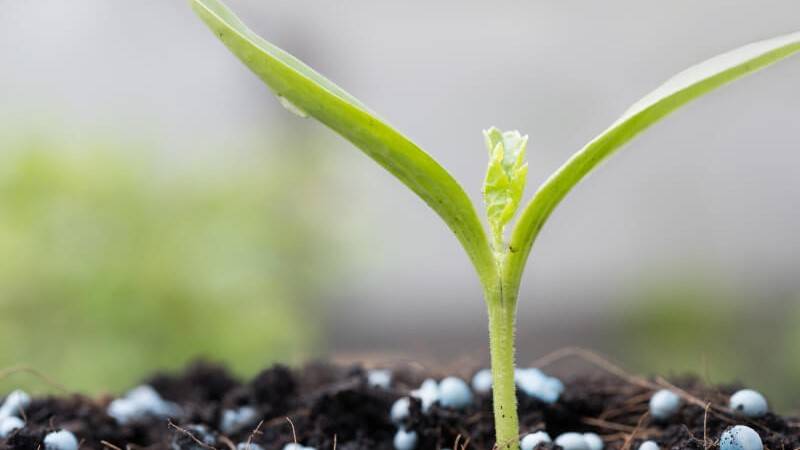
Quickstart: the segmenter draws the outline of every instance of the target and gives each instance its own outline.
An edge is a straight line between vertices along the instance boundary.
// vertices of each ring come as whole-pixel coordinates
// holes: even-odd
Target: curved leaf
[[[683,105],[729,82],[760,69],[800,51],[800,32],[747,45],[715,57],[681,72],[633,105],[614,124],[576,153],[540,187],[521,215],[513,231],[510,242],[510,253],[503,267],[505,289],[518,289],[525,263],[538,233],[554,209],[573,187],[602,161],[641,132]]]
[[[229,49],[269,86],[287,108],[301,115],[310,115],[348,140],[390,172],[419,196],[445,221],[464,247],[484,284],[495,283],[497,270],[486,234],[473,204],[460,185],[443,167],[411,141],[379,118],[355,98],[291,55],[261,38],[246,27],[224,4],[217,0],[191,0],[193,9]]]

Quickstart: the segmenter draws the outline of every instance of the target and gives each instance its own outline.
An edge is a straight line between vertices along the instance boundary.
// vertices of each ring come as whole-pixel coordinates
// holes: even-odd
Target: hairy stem
[[[491,366],[493,382],[493,399],[496,439],[496,448],[500,450],[519,450],[519,429],[514,375],[516,294],[515,290],[505,291],[500,283],[497,288],[487,290],[486,294],[488,307],[491,360]]]

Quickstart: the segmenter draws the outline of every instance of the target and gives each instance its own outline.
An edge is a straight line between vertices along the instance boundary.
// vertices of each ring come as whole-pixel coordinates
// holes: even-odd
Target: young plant
[[[632,106],[622,117],[575,154],[540,186],[524,209],[507,239],[504,230],[517,211],[525,185],[527,166],[524,160],[527,138],[516,132],[505,132],[492,128],[484,132],[489,154],[489,164],[483,187],[490,231],[488,236],[473,204],[459,183],[427,153],[384,121],[361,102],[288,53],[261,38],[249,29],[219,0],[190,0],[194,10],[227,47],[268,85],[286,108],[301,116],[315,118],[348,140],[391,173],[429,205],[444,221],[460,242],[474,266],[483,288],[488,311],[496,441],[499,448],[518,449],[518,427],[514,373],[514,343],[516,304],[523,270],[536,237],[553,210],[572,188],[603,160],[648,127],[683,105],[731,81],[767,66],[800,50],[800,32],[751,44],[716,57],[680,73]]]

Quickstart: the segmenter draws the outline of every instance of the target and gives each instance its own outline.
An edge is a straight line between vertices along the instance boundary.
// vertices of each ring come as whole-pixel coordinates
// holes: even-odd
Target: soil
[[[27,426],[0,441],[0,449],[31,450],[39,448],[46,432],[61,428],[73,431],[81,442],[80,449],[220,450],[234,448],[236,444],[249,441],[268,450],[279,450],[292,441],[321,450],[393,450],[392,440],[397,429],[387,416],[393,402],[417,387],[425,377],[443,375],[412,366],[395,367],[391,390],[369,387],[363,367],[316,363],[294,370],[281,366],[269,368],[247,382],[241,382],[220,366],[198,362],[179,374],[158,374],[142,382],[152,386],[166,399],[179,404],[184,412],[182,417],[169,420],[152,418],[138,424],[121,426],[104,412],[112,397],[90,398],[81,395],[35,398],[26,411]],[[522,433],[545,429],[552,437],[567,431],[597,432],[605,439],[607,449],[636,449],[641,440],[654,439],[665,449],[716,449],[721,432],[735,424],[747,424],[759,432],[767,450],[800,449],[800,420],[770,414],[759,420],[740,419],[723,409],[728,397],[738,386],[706,387],[695,378],[687,377],[671,381],[685,399],[685,405],[674,419],[660,423],[650,420],[646,413],[648,400],[654,389],[668,382],[600,371],[589,375],[561,376],[567,388],[557,403],[548,405],[520,393],[518,397]],[[407,427],[419,432],[418,450],[460,449],[488,450],[494,446],[491,397],[478,394],[473,405],[461,412],[433,406],[428,414],[421,414],[419,402],[413,399]],[[260,416],[254,423],[227,437],[218,431],[222,410],[244,405],[255,406]]]

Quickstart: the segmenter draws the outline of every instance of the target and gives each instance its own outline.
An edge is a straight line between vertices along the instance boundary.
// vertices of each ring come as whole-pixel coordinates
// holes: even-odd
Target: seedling
[[[601,162],[641,132],[683,105],[731,81],[767,66],[800,50],[800,32],[755,43],[716,57],[682,72],[636,103],[618,120],[574,155],[539,187],[522,211],[508,237],[505,231],[521,203],[527,170],[524,160],[527,138],[516,132],[503,132],[492,128],[484,133],[489,151],[489,165],[483,187],[483,194],[487,209],[489,234],[485,229],[472,202],[459,183],[427,153],[351,95],[288,53],[261,38],[249,29],[219,0],[190,0],[194,10],[227,47],[267,84],[286,108],[301,117],[313,117],[355,145],[412,190],[439,215],[463,246],[479,277],[488,311],[496,440],[499,448],[518,449],[518,430],[514,376],[514,338],[516,306],[522,274],[533,243],[550,214],[571,189]]]

